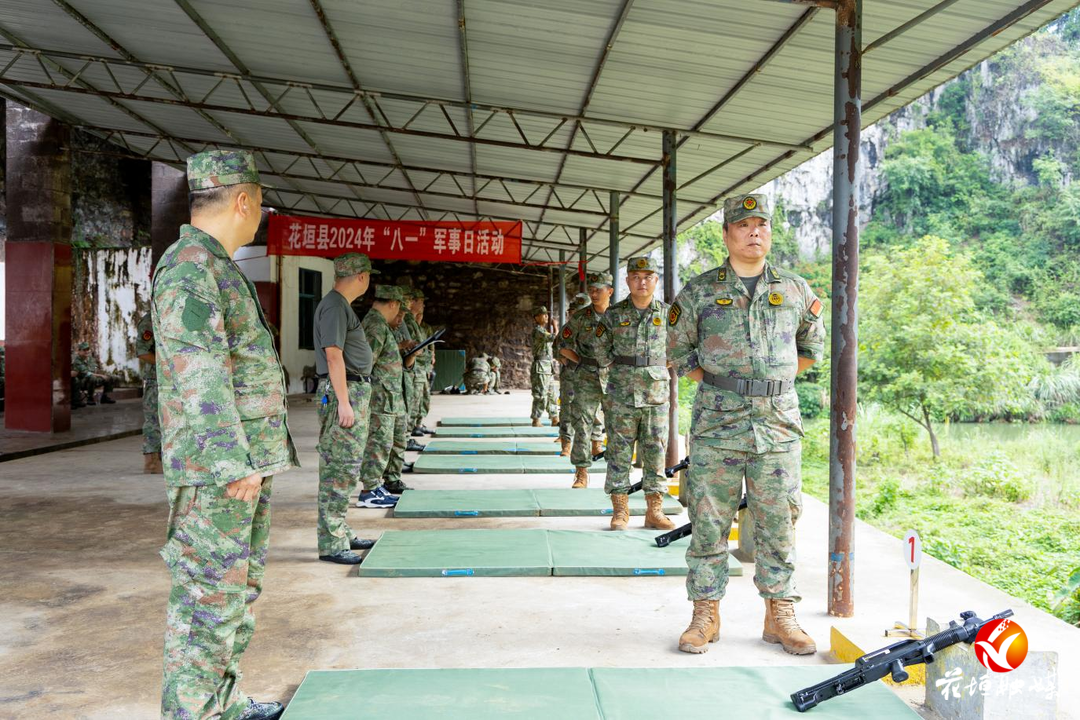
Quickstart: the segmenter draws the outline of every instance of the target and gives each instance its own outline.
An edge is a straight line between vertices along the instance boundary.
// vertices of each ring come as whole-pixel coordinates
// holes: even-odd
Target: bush
[[[1054,423],[1080,424],[1080,403],[1066,403],[1055,408],[1049,413],[1047,419]]]
[[[803,418],[808,419],[816,418],[822,415],[826,405],[824,388],[817,384],[804,382],[796,382],[795,389],[798,396],[800,411]]]
[[[972,497],[980,496],[999,499],[1014,503],[1027,499],[1031,494],[1031,488],[1017,466],[1013,463],[1000,451],[991,451],[988,455],[979,460],[976,464],[960,474],[957,481],[965,496]]]

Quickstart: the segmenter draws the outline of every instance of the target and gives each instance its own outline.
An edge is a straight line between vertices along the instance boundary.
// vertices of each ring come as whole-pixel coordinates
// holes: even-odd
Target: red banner
[[[521,264],[522,222],[421,222],[326,218],[272,214],[269,220],[268,253],[272,255],[295,255],[333,257],[348,252],[361,252],[374,259],[419,260],[442,262],[501,263]]]

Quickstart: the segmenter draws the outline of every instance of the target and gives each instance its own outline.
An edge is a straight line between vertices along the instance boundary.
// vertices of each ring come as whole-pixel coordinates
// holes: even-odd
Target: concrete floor
[[[860,523],[857,532],[857,617],[841,621],[825,614],[826,507],[808,497],[799,535],[799,619],[824,652],[798,659],[760,641],[762,606],[749,576],[733,578],[722,606],[722,641],[703,657],[678,653],[675,641],[690,617],[681,577],[359,579],[345,567],[318,562],[315,549],[316,427],[313,404],[295,400],[289,417],[305,467],[280,476],[275,483],[272,545],[256,635],[244,660],[245,690],[257,698],[288,701],[308,670],[338,668],[541,667],[545,666],[676,667],[825,663],[832,624],[874,649],[886,643],[881,631],[906,614],[908,574],[901,558],[901,542]],[[0,718],[149,718],[157,716],[167,572],[159,557],[167,514],[161,477],[141,475],[140,439],[133,437],[0,464]],[[928,557],[923,562],[920,616],[946,621],[969,608],[988,615],[1011,606],[1035,649],[1060,653],[1060,718],[1079,718],[1080,678],[1080,631]],[[387,529],[490,527],[603,528],[601,517],[396,520],[383,511],[350,509],[350,523],[365,538]],[[424,488],[565,487],[571,483],[567,475],[453,476],[405,476],[411,485]],[[529,394],[520,391],[498,398],[435,396],[429,427],[442,415],[528,415]],[[902,696],[923,715],[921,689],[905,689]]]

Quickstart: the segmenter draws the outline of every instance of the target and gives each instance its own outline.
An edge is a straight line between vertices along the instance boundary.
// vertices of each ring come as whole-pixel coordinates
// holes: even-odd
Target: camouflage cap
[[[541,315],[549,315],[548,307],[544,306],[536,306],[533,311],[533,317]]]
[[[587,277],[588,283],[588,287],[613,287],[613,282],[611,273],[605,272],[600,272],[598,273],[589,273]]]
[[[336,257],[333,261],[334,265],[335,277],[340,278],[347,277],[365,272],[373,274],[378,274],[380,273],[372,268],[370,259],[367,255],[360,253],[347,253]]]
[[[403,297],[404,300],[408,301],[416,299],[424,299],[424,294],[420,289],[409,285],[399,285],[402,291]]]
[[[772,214],[768,198],[763,194],[735,195],[724,200],[724,223],[735,223],[750,217],[757,217],[772,221]]]
[[[403,302],[405,298],[401,287],[394,285],[380,285],[375,288],[374,298],[382,300]]]
[[[628,273],[633,272],[646,272],[659,273],[658,266],[655,260],[649,256],[630,257],[627,261],[626,269]]]
[[[189,191],[195,191],[247,183],[260,183],[259,173],[252,152],[240,150],[210,150],[190,156],[187,160],[187,175]]]
[[[412,290],[412,298],[415,299],[422,300],[426,297],[423,291],[419,288],[414,287]]]
[[[571,301],[571,309],[581,309],[590,305],[592,301],[586,293],[577,293]]]
[[[90,344],[85,341],[78,343],[77,349],[81,351],[90,350]]]

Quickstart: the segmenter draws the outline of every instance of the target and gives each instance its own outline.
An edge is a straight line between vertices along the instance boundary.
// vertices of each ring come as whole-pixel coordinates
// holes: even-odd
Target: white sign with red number
[[[916,531],[910,530],[905,534],[904,541],[904,558],[909,569],[914,570],[919,568],[921,561],[921,555],[922,551],[921,544],[921,539]]]

